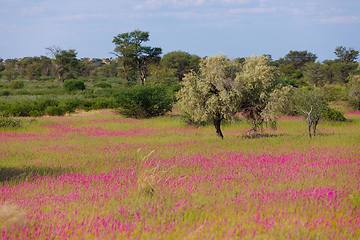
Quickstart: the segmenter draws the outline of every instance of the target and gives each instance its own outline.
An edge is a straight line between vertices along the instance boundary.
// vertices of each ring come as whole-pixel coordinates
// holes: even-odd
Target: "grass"
[[[306,123],[300,119],[286,117],[279,120],[277,132],[269,129],[266,133],[277,136],[248,139],[241,136],[250,128],[247,122],[241,121],[223,126],[224,140],[217,138],[212,125],[198,128],[187,126],[174,115],[142,120],[126,119],[107,110],[78,113],[63,117],[40,117],[33,121],[24,121],[22,129],[0,129],[0,207],[1,211],[17,214],[24,222],[6,223],[6,227],[1,227],[1,239],[360,239],[360,210],[359,206],[360,186],[358,180],[359,169],[360,114],[346,114],[349,121],[342,123],[319,123],[319,136],[309,139],[306,133]],[[5,219],[12,219],[11,214]]]

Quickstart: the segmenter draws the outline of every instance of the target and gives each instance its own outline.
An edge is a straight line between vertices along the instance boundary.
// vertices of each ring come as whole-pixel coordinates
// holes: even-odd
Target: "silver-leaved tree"
[[[284,87],[278,84],[277,70],[273,67],[269,66],[269,61],[268,57],[262,56],[254,56],[246,59],[242,66],[238,61],[228,59],[223,55],[218,55],[204,60],[201,64],[198,75],[193,72],[185,75],[183,82],[184,86],[180,91],[178,96],[180,109],[195,121],[212,121],[215,127],[218,136],[223,138],[220,126],[222,119],[232,120],[237,112],[241,112],[245,117],[251,121],[253,125],[250,132],[255,132],[265,123],[270,123],[273,127],[276,122],[278,114],[288,103],[288,99],[293,87]]]
[[[292,91],[292,86],[287,86],[285,87],[279,84],[278,79],[279,74],[276,68],[269,65],[269,58],[260,54],[259,56],[253,56],[246,59],[240,73],[236,77],[235,82],[237,83],[239,92],[241,93],[241,97],[238,111],[252,123],[252,127],[250,131],[256,132],[266,123],[275,128],[278,115],[287,105],[289,96]]]
[[[179,103],[180,109],[188,115],[195,121],[212,121],[216,130],[217,135],[221,138],[224,138],[220,126],[223,119],[231,120],[233,118],[239,107],[240,97],[236,82],[235,83],[236,74],[239,72],[240,66],[237,61],[227,59],[226,55],[218,55],[216,56],[206,58],[200,65],[199,73],[197,74],[193,72],[186,74],[183,80],[184,87],[178,92]]]

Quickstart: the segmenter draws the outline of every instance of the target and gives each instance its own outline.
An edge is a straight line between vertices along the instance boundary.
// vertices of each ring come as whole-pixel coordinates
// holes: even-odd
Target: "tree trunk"
[[[311,137],[311,127],[312,123],[310,118],[310,114],[309,112],[307,119],[308,131],[310,139]]]
[[[125,76],[125,80],[128,84],[129,79],[127,69],[127,67],[125,63],[123,63],[124,74]]]
[[[218,117],[214,117],[213,119],[213,123],[215,127],[217,136],[223,139],[223,135],[221,131],[220,125],[221,121],[221,118],[217,116]]]
[[[316,121],[314,121],[313,126],[313,136],[316,136],[316,129],[318,124],[318,120]]]

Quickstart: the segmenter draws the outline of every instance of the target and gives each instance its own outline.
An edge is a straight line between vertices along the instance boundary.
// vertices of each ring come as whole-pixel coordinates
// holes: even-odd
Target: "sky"
[[[138,0],[134,1],[124,0],[0,0],[0,58],[7,59],[39,56],[48,54],[46,47],[56,46],[62,49],[76,49],[78,58],[105,58],[116,57],[110,53],[114,50],[113,38],[119,34],[135,30],[148,31],[151,40],[143,45],[163,48],[163,54],[179,50],[204,57],[224,53],[230,58],[245,57],[262,54],[270,54],[274,60],[284,57],[289,51],[308,51],[317,55],[317,60],[336,59],[334,51],[337,46],[351,47],[360,51],[360,0],[243,0]]]

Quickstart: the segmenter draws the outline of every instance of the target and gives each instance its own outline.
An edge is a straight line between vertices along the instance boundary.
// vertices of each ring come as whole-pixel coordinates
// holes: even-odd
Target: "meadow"
[[[319,136],[309,139],[306,132],[306,122],[297,117],[284,117],[279,120],[277,131],[267,129],[268,137],[250,138],[246,135],[250,125],[244,120],[223,126],[224,140],[217,138],[213,126],[197,127],[185,125],[176,112],[166,116],[141,120],[125,118],[107,109],[55,117],[23,118],[23,128],[0,130],[0,239],[360,239],[360,111],[346,114],[347,121],[338,123],[324,122],[319,123]]]

